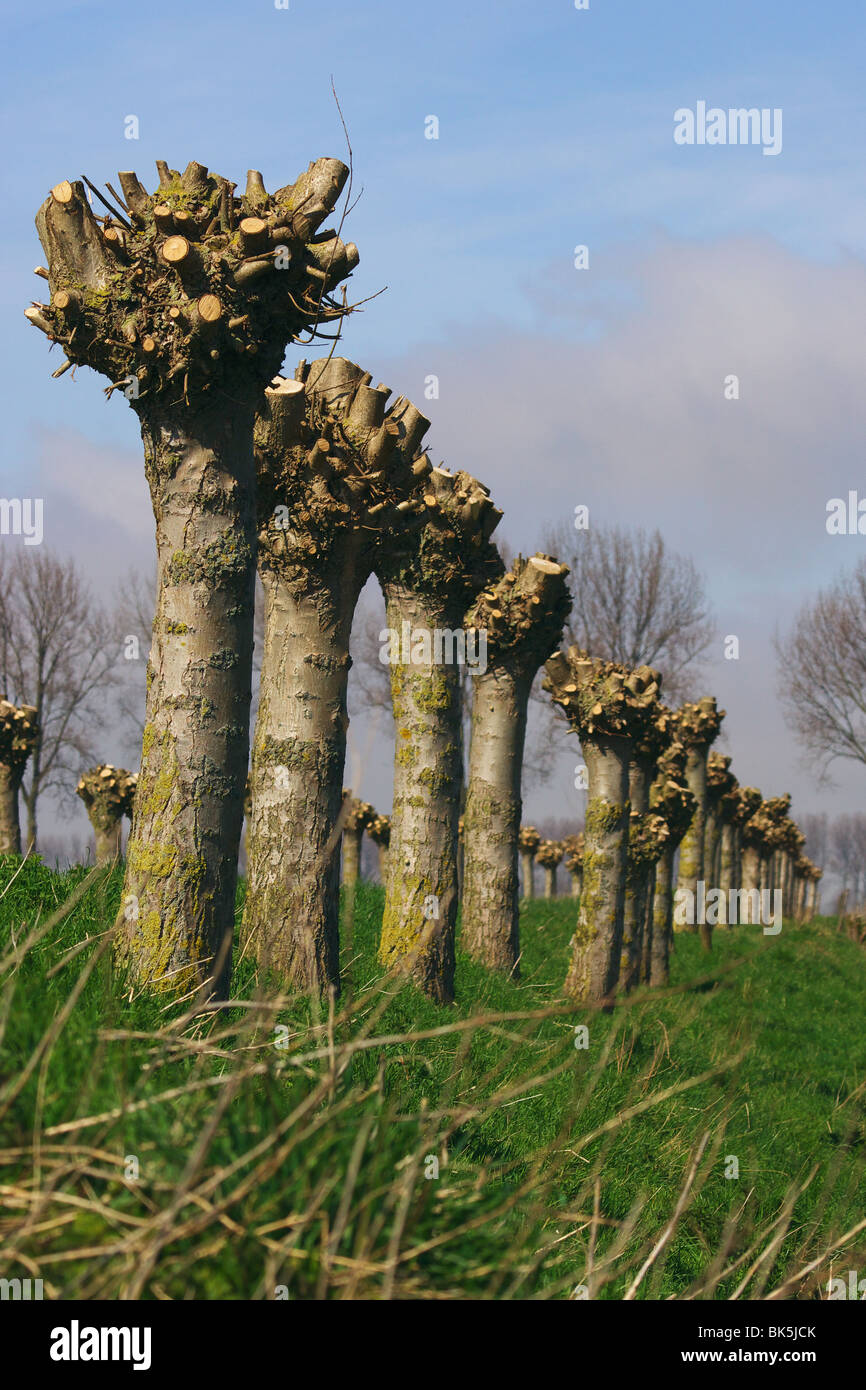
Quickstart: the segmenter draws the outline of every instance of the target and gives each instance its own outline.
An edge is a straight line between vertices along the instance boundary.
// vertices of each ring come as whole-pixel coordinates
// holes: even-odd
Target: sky
[[[332,79],[351,139],[356,204],[343,231],[361,250],[350,297],[378,295],[347,322],[341,351],[426,410],[432,454],[484,480],[505,515],[499,531],[515,551],[538,549],[545,527],[588,505],[591,521],[657,527],[703,573],[719,625],[705,684],[728,712],[722,744],[742,782],[794,795],[794,812],[863,808],[866,770],[839,764],[826,786],[787,730],[778,700],[773,638],[813,593],[863,557],[866,538],[826,534],[826,501],[866,487],[863,464],[866,294],[866,103],[862,94],[866,36],[863,3],[731,0],[725,5],[556,0],[416,3],[274,0],[125,6],[50,0],[37,8],[0,4],[5,41],[0,357],[6,396],[0,493],[45,499],[45,546],[79,561],[100,593],[109,596],[130,566],[152,566],[153,525],[135,416],[118,392],[109,403],[89,370],[50,380],[58,360],[21,315],[43,286],[30,272],[43,258],[32,220],[52,184],[84,174],[100,185],[130,167],[152,188],[157,157],[180,169],[192,158],[241,183],[252,165],[274,189],[321,155],[348,157]],[[781,111],[781,150],[766,155],[761,145],[675,143],[675,112],[699,106]],[[386,809],[390,798],[390,747],[358,720],[349,735],[354,790]],[[564,752],[548,784],[527,793],[527,818],[578,812],[571,757]],[[739,636],[739,660],[723,659],[723,637]],[[725,377],[738,377],[739,399],[725,399]],[[438,399],[423,398],[429,376],[438,377]],[[588,267],[575,268],[575,247],[587,247]]]

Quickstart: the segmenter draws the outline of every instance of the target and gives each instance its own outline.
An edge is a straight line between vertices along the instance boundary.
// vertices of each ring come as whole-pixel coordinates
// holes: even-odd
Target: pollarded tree
[[[609,1000],[617,983],[622,942],[630,808],[629,795],[629,769],[635,739],[645,736],[658,708],[658,673],[646,666],[634,671],[594,658],[574,647],[547,660],[544,687],[565,713],[579,739],[588,772],[589,785],[585,827],[584,881],[577,926],[572,941],[572,959],[565,985],[566,993],[579,1000]]]
[[[36,708],[31,706],[16,706],[4,698],[0,702],[0,854],[21,854],[21,842],[19,811],[19,793],[26,763],[38,741],[39,731]]]
[[[394,527],[376,572],[384,594],[390,642],[391,691],[396,733],[391,844],[379,956],[384,966],[409,971],[426,994],[442,1003],[453,999],[454,933],[457,909],[457,844],[462,780],[460,656],[480,658],[480,647],[472,651],[462,623],[467,608],[481,589],[502,574],[504,564],[489,539],[502,514],[490,501],[488,490],[462,469],[454,475],[440,466],[426,473],[420,486],[427,517],[422,529]]]
[[[522,826],[519,831],[518,838],[518,844],[521,862],[522,896],[526,899],[534,899],[534,858],[541,840],[540,834],[534,826]]]
[[[644,979],[654,987],[667,985],[669,978],[669,960],[673,929],[674,901],[674,856],[692,821],[696,807],[695,799],[685,780],[687,750],[680,744],[673,741],[659,758],[657,775],[650,789],[650,806],[653,812],[663,818],[668,828],[668,835],[655,866],[651,915],[648,913],[644,950]]]
[[[97,864],[107,863],[120,859],[122,822],[124,816],[132,817],[135,794],[138,780],[137,775],[109,764],[101,764],[82,775],[76,787],[76,793],[83,801],[94,831]]]
[[[583,868],[584,836],[582,832],[575,835],[569,836],[563,840],[565,865],[571,877],[572,883],[572,896],[576,898],[580,897],[582,890]]]
[[[377,847],[378,855],[379,876],[383,885],[386,880],[388,847],[389,849],[391,826],[390,817],[377,813],[369,825],[368,830],[369,837]]]
[[[730,771],[731,757],[714,751],[709,754],[707,762],[707,800],[704,865],[707,888],[718,886],[720,875],[720,862],[723,819],[721,809],[721,803],[724,796],[732,791],[737,784],[737,779]]]
[[[315,161],[296,181],[269,196],[259,173],[250,171],[243,197],[235,197],[235,184],[192,161],[182,175],[159,160],[160,187],[151,196],[131,171],[119,174],[124,208],[98,219],[91,210],[83,183],[63,181],[53,189],[37,215],[37,229],[47,257],[51,303],[26,310],[29,321],[63,346],[69,364],[89,366],[109,378],[108,394],[121,387],[139,417],[156,528],[157,590],[139,790],[128,848],[122,956],[139,983],[185,991],[195,981],[224,993],[230,973],[238,853],[248,752],[256,540],[253,422],[264,388],[278,370],[288,341],[328,319],[339,321],[347,310],[328,296],[358,261],[357,249],[317,230],[335,206],[349,170],[337,160]]]
[[[348,720],[347,697],[352,621],[358,597],[395,528],[405,533],[422,524],[426,511],[418,483],[430,466],[418,447],[429,422],[401,396],[386,409],[390,391],[355,364],[340,357],[299,365],[293,381],[278,379],[266,392],[255,430],[259,517],[259,569],[265,595],[265,634],[252,762],[252,809],[248,839],[249,883],[242,930],[258,960],[267,962],[302,990],[339,985],[339,825]]]
[[[658,760],[671,741],[672,716],[670,710],[657,701],[653,708],[647,707],[644,731],[634,740],[629,771],[629,797],[631,808],[620,978],[628,991],[636,984],[639,976],[644,934],[647,929],[647,902],[654,866],[664,847],[666,828],[650,813],[649,796],[651,783],[656,774]]]
[[[361,877],[361,848],[364,831],[370,827],[376,815],[375,807],[354,797],[350,790],[343,794],[347,804],[344,809],[342,836],[342,881],[345,887],[350,887],[357,883]]]
[[[464,868],[462,903],[462,941],[469,954],[490,968],[514,971],[520,953],[518,917],[518,869],[522,771],[529,693],[537,670],[559,641],[571,601],[566,585],[567,567],[549,556],[537,554],[527,560],[518,555],[506,574],[481,593],[464,618],[467,630],[486,635],[485,667],[474,675],[468,786],[465,809]],[[547,872],[546,889],[556,880]],[[544,865],[541,847],[535,857]]]
[[[706,696],[694,703],[685,703],[674,715],[676,738],[686,750],[686,782],[694,797],[696,804],[693,820],[681,843],[680,850],[678,889],[689,893],[696,899],[698,880],[706,880],[705,863],[705,850],[707,803],[707,763],[710,747],[718,736],[725,711],[718,710],[714,696]],[[711,949],[712,926],[704,922],[699,928],[704,949]],[[687,924],[683,929],[697,931],[698,925]]]
[[[557,894],[556,889],[556,872],[564,854],[564,847],[561,842],[547,839],[541,841],[536,854],[536,862],[544,869],[544,889],[543,896],[547,899],[555,898]]]

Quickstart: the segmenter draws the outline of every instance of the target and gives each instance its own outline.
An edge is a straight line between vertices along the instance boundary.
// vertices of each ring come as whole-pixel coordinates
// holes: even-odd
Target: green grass
[[[669,992],[639,991],[609,1014],[569,1008],[559,996],[576,909],[571,900],[529,903],[523,910],[521,980],[499,979],[458,954],[458,999],[451,1009],[433,1005],[409,985],[383,978],[375,957],[383,894],[364,884],[343,923],[345,986],[337,1004],[277,997],[246,960],[236,961],[231,999],[253,1005],[208,1012],[131,993],[113,965],[108,934],[120,899],[121,876],[0,859],[0,1266],[5,1277],[41,1276],[51,1297],[259,1298],[263,1297],[568,1298],[582,1285],[596,1298],[622,1299],[680,1207],[677,1219],[637,1285],[634,1297],[731,1297],[785,1296],[821,1296],[832,1273],[863,1266],[864,1231],[848,1236],[866,1211],[864,1119],[866,952],[824,920],[767,938],[756,927],[716,932],[711,958],[691,934],[677,935]],[[589,1047],[575,1048],[575,1026],[588,1026]]]

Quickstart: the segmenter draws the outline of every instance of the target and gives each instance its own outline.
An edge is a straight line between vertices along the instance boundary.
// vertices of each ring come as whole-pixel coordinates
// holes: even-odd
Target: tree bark
[[[667,845],[656,865],[651,943],[649,967],[649,982],[653,987],[666,986],[669,982],[669,958],[673,932],[674,868],[675,845]]]
[[[519,953],[519,927],[518,838],[521,816],[521,777],[531,676],[510,666],[498,665],[475,678],[467,797],[464,815],[464,841],[465,861],[462,908],[462,944],[471,956],[489,968],[503,970],[516,976]],[[526,861],[529,855],[524,855],[524,879],[526,883]]]
[[[760,892],[761,887],[762,863],[759,847],[748,845],[743,845],[741,856],[741,888],[743,893]],[[752,924],[752,914],[750,901],[747,897],[745,901],[746,907],[744,917],[747,924]]]
[[[379,956],[386,968],[405,968],[425,992],[437,1002],[451,1002],[454,994],[454,933],[457,909],[456,851],[462,773],[459,732],[461,714],[458,669],[454,663],[437,664],[432,660],[391,664],[391,685],[396,734],[392,828],[388,860],[388,877]],[[398,582],[384,583],[388,627],[400,634],[405,621],[413,631],[455,630],[461,626],[462,613],[443,612],[441,601],[431,600]]]
[[[589,788],[585,830],[583,894],[581,898],[577,925],[572,941],[572,960],[565,984],[566,993],[579,1000],[609,1000],[617,982],[622,944],[630,807],[628,795],[631,746],[629,740],[611,737],[596,739],[585,738],[581,746],[588,769]]]
[[[737,827],[731,822],[723,820],[721,830],[719,887],[725,895],[727,901],[730,890],[736,886],[736,849]]]
[[[265,639],[252,765],[252,816],[248,838],[249,884],[243,929],[257,957],[304,991],[339,987],[339,829],[348,719],[346,706],[351,625],[358,597],[369,574],[369,563],[357,531],[336,537],[326,565],[314,570],[315,580],[302,588],[288,583],[268,567],[262,573],[266,599]]]
[[[686,783],[696,800],[696,809],[690,826],[680,845],[678,890],[690,892],[693,896],[693,902],[697,901],[697,883],[703,878],[706,823],[708,745],[688,748],[686,767]],[[711,939],[711,927],[707,924],[700,924],[701,939],[708,950]],[[674,924],[674,930],[698,932],[698,923]]]
[[[528,852],[521,853],[521,862],[522,894],[525,899],[533,899],[535,895],[534,890],[534,856]]]
[[[237,406],[211,414],[170,416],[142,424],[146,468],[156,522],[158,593],[148,674],[147,714],[138,791],[127,855],[123,935],[120,950],[139,984],[181,990],[197,981],[224,995],[230,978],[238,856],[248,755],[256,537],[253,459],[253,409]]]
[[[344,827],[342,834],[342,882],[345,887],[350,887],[356,884],[361,878],[361,844],[364,831],[361,827],[352,828]]]
[[[21,855],[21,840],[19,814],[19,791],[23,775],[23,768],[19,770],[0,764],[0,854],[7,855],[12,854]]]
[[[122,823],[122,817],[116,819],[113,823],[109,824],[100,818],[99,825],[91,815],[91,822],[94,831],[95,841],[96,864],[110,863],[120,859],[121,855]]]
[[[544,866],[544,895],[545,899],[551,899],[557,897],[556,886],[556,867],[552,866]]]
[[[641,859],[636,860],[631,853],[631,837],[627,865],[623,920],[623,942],[620,969],[620,979],[628,992],[638,982],[640,975],[648,884],[652,865]],[[643,761],[633,757],[629,771],[629,795],[632,818],[636,815],[645,816],[649,809],[649,790],[652,768]]]

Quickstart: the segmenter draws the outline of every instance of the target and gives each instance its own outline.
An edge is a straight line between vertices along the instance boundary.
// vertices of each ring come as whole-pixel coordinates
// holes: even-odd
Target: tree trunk
[[[459,729],[461,714],[458,668],[454,663],[435,664],[431,650],[429,660],[391,665],[391,686],[396,735],[393,813],[386,896],[380,943],[380,960],[388,969],[399,965],[409,971],[423,991],[438,1002],[451,1002],[454,991],[454,935],[457,907],[456,851],[462,775]],[[385,583],[387,626],[400,634],[406,621],[411,631],[432,633],[436,629],[458,630],[462,616],[441,611],[442,605],[397,583]]]
[[[122,823],[122,817],[117,818],[112,824],[100,818],[99,824],[90,816],[95,838],[96,864],[110,863],[120,859],[121,855]]]
[[[756,892],[760,893],[761,883],[762,860],[759,848],[754,846],[744,845],[742,849],[741,860],[741,890],[744,895]],[[744,903],[745,910],[741,919],[748,924],[753,924],[752,904],[749,898],[745,896]],[[756,916],[760,917],[760,910]]]
[[[704,876],[704,861],[706,826],[708,744],[688,749],[686,768],[686,784],[694,796],[697,804],[691,824],[680,845],[678,890],[691,892],[693,902],[697,902],[698,883]],[[709,924],[704,923],[700,925],[701,938],[706,950],[710,949],[712,928]],[[697,923],[674,923],[674,929],[696,933],[700,927]]]
[[[720,862],[719,886],[724,894],[727,902],[730,890],[736,886],[735,876],[736,868],[736,827],[732,822],[724,821],[721,827]]]
[[[7,855],[12,854],[21,855],[21,843],[18,796],[23,772],[0,764],[0,854]]]
[[[595,740],[586,738],[582,744],[589,782],[584,848],[584,889],[580,904],[577,926],[572,941],[572,960],[565,984],[565,992],[579,1000],[609,1000],[617,983],[622,943],[630,806],[628,795],[631,745],[628,740],[613,738]]]
[[[363,833],[363,827],[348,828],[344,826],[342,834],[342,882],[344,887],[352,887],[361,879],[361,848]]]
[[[551,899],[557,897],[556,882],[556,866],[544,866],[544,899]]]
[[[648,878],[644,904],[643,937],[643,942],[641,954],[640,979],[647,984],[651,983],[652,963],[652,952],[657,863],[651,866]]]
[[[534,898],[534,857],[530,852],[525,852],[521,855],[522,879],[522,894],[524,898],[528,900]]]
[[[674,865],[675,846],[667,845],[656,865],[651,945],[649,969],[649,982],[653,987],[666,986],[669,982],[669,958],[673,929]]]
[[[648,885],[652,865],[642,859],[635,861],[631,853],[631,840],[627,866],[623,919],[623,937],[620,967],[620,981],[627,992],[639,982],[643,943]],[[649,808],[649,789],[652,768],[644,762],[635,758],[631,763],[629,771],[629,796],[632,815],[647,815]]]
[[[262,574],[266,598],[265,640],[252,764],[252,807],[248,839],[249,881],[243,930],[258,957],[299,988],[310,992],[339,986],[339,829],[348,719],[346,708],[350,633],[357,600],[370,571],[357,533],[346,533],[331,549],[328,562],[301,591],[266,567]],[[351,849],[347,838],[348,872],[351,877]]]
[[[475,678],[470,746],[469,779],[464,817],[465,870],[464,874],[461,940],[469,954],[487,967],[516,974],[519,954],[518,871],[518,838],[521,816],[521,780],[530,678],[505,666],[496,666]],[[524,878],[526,882],[526,860],[532,857],[524,854]]]
[[[582,870],[571,871],[571,896],[574,898],[579,898],[582,890]]]
[[[148,674],[147,713],[139,784],[127,856],[124,915],[126,927],[121,948],[138,983],[184,991],[197,981],[224,995],[230,976],[238,857],[248,754],[256,538],[252,409],[236,405],[217,414],[142,424],[146,469],[156,521],[158,593]]]
[[[378,848],[378,860],[379,874],[382,885],[385,885],[387,876],[388,846],[379,843]]]

